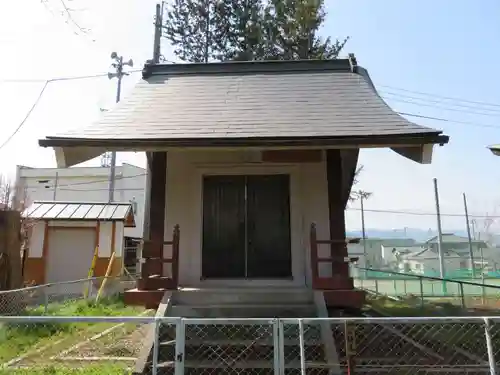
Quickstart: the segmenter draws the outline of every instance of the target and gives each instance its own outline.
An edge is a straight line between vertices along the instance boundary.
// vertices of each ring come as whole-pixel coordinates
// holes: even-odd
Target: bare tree
[[[15,287],[21,287],[18,284],[22,283],[22,277],[25,261],[27,254],[29,234],[34,223],[30,220],[23,217],[22,214],[26,206],[26,194],[18,191],[12,182],[4,176],[0,176],[0,210],[4,218],[5,226],[0,228],[3,233],[2,237],[5,242],[3,249],[0,249],[0,273],[3,277],[0,283],[4,289],[15,284]],[[12,230],[16,233],[10,233]],[[11,246],[13,244],[17,245]]]
[[[361,198],[366,199],[370,198],[372,194],[372,192],[368,192],[361,190],[351,190],[349,200],[351,203]],[[359,176],[365,167],[363,165],[359,165],[355,172],[355,174],[353,182],[353,187],[357,184],[359,183]]]

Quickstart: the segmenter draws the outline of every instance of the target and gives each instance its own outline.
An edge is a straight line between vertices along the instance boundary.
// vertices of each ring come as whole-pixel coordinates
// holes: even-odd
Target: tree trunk
[[[21,288],[23,283],[21,268],[21,254],[20,256],[21,246],[20,230],[21,224],[20,213],[17,211],[0,211],[0,252],[3,256],[3,260],[0,264],[6,269],[0,270],[0,274],[7,275],[4,279],[3,276],[0,281],[0,290],[5,290]]]

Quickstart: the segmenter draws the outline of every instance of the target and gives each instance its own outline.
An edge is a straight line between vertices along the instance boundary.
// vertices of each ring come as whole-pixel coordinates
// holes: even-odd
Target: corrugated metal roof
[[[23,213],[23,217],[30,219],[45,220],[81,220],[126,221],[128,226],[135,226],[132,205],[128,203],[104,203],[82,202],[60,202],[34,201]]]
[[[309,62],[311,69],[303,69],[308,63],[303,61],[295,62],[271,63],[268,72],[264,69],[268,63],[249,63],[246,70],[241,69],[245,63],[208,64],[216,67],[190,67],[179,64],[174,67],[165,66],[155,67],[158,71],[137,85],[130,96],[118,104],[116,108],[104,114],[100,122],[84,129],[67,132],[40,142],[43,145],[55,145],[56,139],[109,140],[170,140],[174,141],[191,140],[265,139],[303,137],[313,138],[330,137],[407,136],[440,135],[439,131],[412,123],[392,110],[377,93],[366,71],[359,67],[356,73],[337,62]],[[294,66],[303,68],[294,71]],[[279,69],[280,65],[287,69]]]

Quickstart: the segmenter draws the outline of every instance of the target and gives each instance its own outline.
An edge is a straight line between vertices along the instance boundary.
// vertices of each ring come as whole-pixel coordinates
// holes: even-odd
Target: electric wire
[[[437,98],[453,101],[460,102],[468,103],[478,105],[495,107],[500,108],[500,104],[496,103],[492,103],[481,101],[476,101],[455,97],[440,95],[432,93],[425,92],[413,90],[387,85],[377,85],[377,87],[381,87],[391,89],[393,90],[406,92],[419,95]]]
[[[39,93],[39,94],[35,101],[28,111],[23,119],[13,132],[0,146],[0,150],[4,148],[15,136],[21,129],[24,125],[32,113],[39,103],[50,81],[46,81],[43,86]]]
[[[2,150],[17,134],[22,128],[39,103],[47,87],[50,83],[64,81],[65,81],[94,78],[102,77],[108,75],[108,73],[102,73],[98,74],[79,76],[61,77],[57,77],[42,81],[35,81],[38,82],[44,82],[43,87],[35,101],[31,107],[28,111],[26,115],[20,123],[4,142],[0,146],[0,150]],[[143,70],[130,70],[132,71],[127,71],[127,73],[134,73]]]

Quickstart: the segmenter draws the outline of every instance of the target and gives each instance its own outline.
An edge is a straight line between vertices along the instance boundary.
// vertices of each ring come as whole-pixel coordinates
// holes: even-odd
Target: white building
[[[22,202],[25,207],[34,201],[85,202],[107,202],[109,197],[109,183],[110,167],[39,168],[33,168],[25,166],[17,166],[16,177],[16,202]],[[129,255],[125,254],[126,258],[127,268],[132,267],[135,262],[136,239],[142,238],[146,176],[146,169],[129,164],[124,163],[116,167],[116,178],[114,198],[114,202],[131,203],[133,208],[136,226],[124,229],[125,249],[128,249]]]

